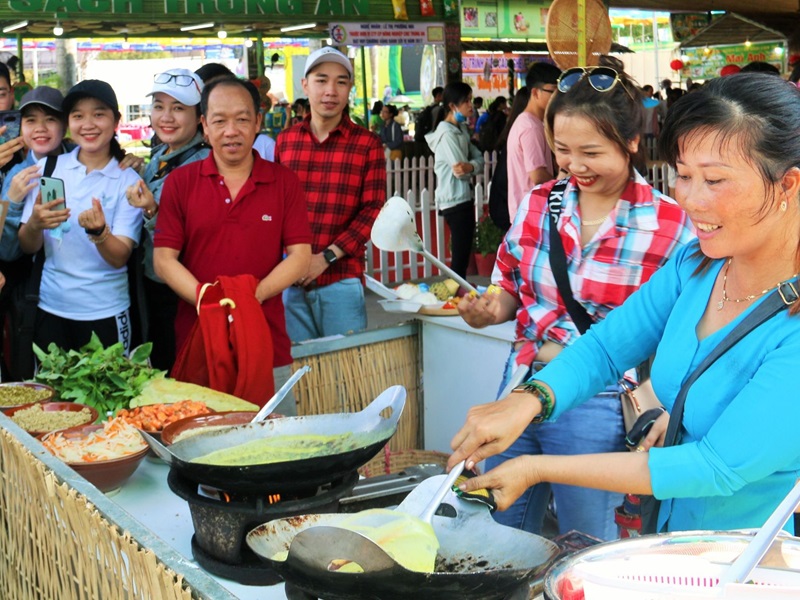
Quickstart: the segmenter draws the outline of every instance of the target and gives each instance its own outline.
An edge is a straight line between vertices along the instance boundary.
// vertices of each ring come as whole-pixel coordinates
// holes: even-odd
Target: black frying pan
[[[268,488],[277,492],[288,492],[312,487],[338,479],[355,470],[373,458],[395,433],[405,404],[406,392],[402,386],[393,386],[384,391],[369,406],[357,413],[346,413],[277,419],[243,425],[193,436],[166,447],[145,435],[149,445],[159,444],[153,449],[184,477],[192,481],[236,492],[260,492]],[[190,461],[216,450],[230,448],[257,439],[287,435],[334,435],[352,432],[355,442],[346,450],[338,453],[291,461],[247,466],[216,466]],[[381,412],[390,409],[391,416],[381,417]]]
[[[428,600],[500,600],[516,592],[530,581],[541,577],[560,550],[555,543],[539,536],[497,524],[484,505],[462,500],[450,493],[443,502],[440,512],[448,516],[434,516],[433,526],[440,543],[436,573],[410,572],[392,561],[372,572],[356,574],[327,571],[327,565],[335,558],[347,558],[347,542],[332,540],[328,543],[304,547],[300,533],[317,524],[331,524],[350,515],[309,515],[271,521],[251,531],[245,539],[249,547],[294,587],[325,600],[407,600],[412,597]],[[430,478],[419,485],[403,503],[429,500],[433,491],[427,488],[438,486],[437,478]],[[278,559],[276,554],[289,550],[286,560]]]

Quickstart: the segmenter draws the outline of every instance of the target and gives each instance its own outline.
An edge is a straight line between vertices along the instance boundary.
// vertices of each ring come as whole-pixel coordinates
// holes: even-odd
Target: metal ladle
[[[387,551],[367,535],[341,526],[334,522],[328,525],[315,525],[297,534],[291,544],[290,552],[317,562],[333,549],[342,554],[340,558],[357,564],[366,572],[372,572],[402,567]],[[451,470],[449,474],[432,477],[427,480],[429,485],[436,480],[443,480],[428,502],[420,507],[421,493],[425,491],[420,486],[408,496],[407,500],[400,504],[394,511],[415,516],[432,526],[433,516],[463,470],[466,462],[462,461]],[[393,517],[385,514],[370,515],[368,523],[370,528],[378,528],[389,523]]]
[[[382,250],[392,252],[410,251],[421,254],[441,271],[449,276],[467,290],[477,292],[476,288],[437,258],[426,250],[416,228],[414,211],[404,199],[398,196],[393,196],[386,203],[381,210],[374,223],[371,232],[371,240],[375,246]]]
[[[251,421],[251,423],[256,423],[264,420],[272,411],[286,396],[294,386],[307,372],[312,369],[308,366],[303,366],[294,373],[265,404],[257,413]],[[171,450],[147,432],[140,430],[142,436],[156,455],[168,464],[172,465],[174,457],[177,458]]]

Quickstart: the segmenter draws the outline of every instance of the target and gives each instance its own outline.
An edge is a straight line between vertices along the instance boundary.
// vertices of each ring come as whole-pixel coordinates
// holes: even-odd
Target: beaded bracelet
[[[107,240],[111,233],[110,228],[106,225],[103,230],[98,236],[92,235],[87,235],[89,241],[96,245],[99,245],[103,243]]]
[[[555,406],[555,402],[546,387],[537,381],[533,380],[522,384],[514,388],[511,392],[520,392],[537,395],[542,405],[542,410],[540,414],[533,418],[532,423],[540,423],[549,418],[552,414]]]

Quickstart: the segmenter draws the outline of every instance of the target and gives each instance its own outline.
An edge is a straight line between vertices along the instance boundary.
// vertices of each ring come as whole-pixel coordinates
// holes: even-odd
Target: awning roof
[[[747,40],[751,42],[763,42],[782,41],[788,38],[780,32],[753,21],[735,13],[728,13],[717,18],[708,26],[700,31],[694,36],[681,43],[682,48],[728,45],[735,44],[740,44]]]
[[[677,11],[700,12],[715,10],[720,10],[751,14],[756,6],[755,0],[610,0],[609,4],[614,8],[632,8],[648,10],[673,12]],[[800,13],[800,0],[769,0],[764,3],[763,9],[771,13]]]

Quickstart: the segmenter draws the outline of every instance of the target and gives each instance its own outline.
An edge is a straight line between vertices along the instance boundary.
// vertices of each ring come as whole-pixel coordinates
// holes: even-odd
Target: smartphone
[[[58,199],[65,199],[65,190],[64,181],[58,178],[41,176],[40,181],[40,189],[43,204]],[[63,210],[67,207],[65,203],[62,203],[54,208],[56,210]]]
[[[0,126],[6,126],[6,129],[4,133],[0,135],[0,145],[20,136],[21,114],[19,110],[11,110],[9,111],[0,111]]]

